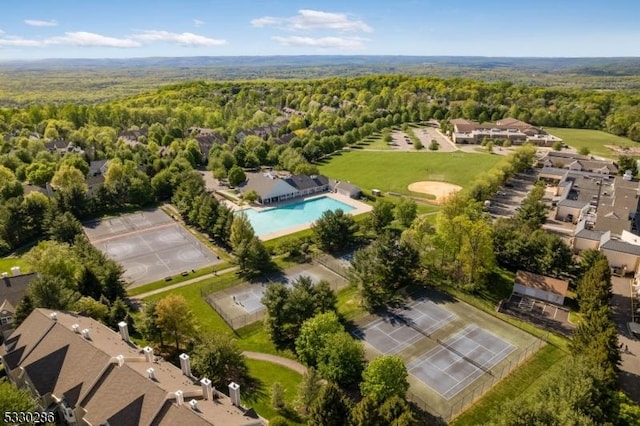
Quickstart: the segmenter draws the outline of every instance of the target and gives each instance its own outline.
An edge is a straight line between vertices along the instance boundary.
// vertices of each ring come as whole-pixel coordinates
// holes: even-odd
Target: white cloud
[[[55,20],[47,20],[49,21],[41,20],[26,19],[25,18],[24,23],[31,26],[40,27],[53,27],[58,25],[58,22]]]
[[[271,38],[280,44],[288,46],[298,46],[313,47],[323,49],[341,49],[348,50],[363,49],[365,39],[359,38],[324,37],[316,38],[296,36],[284,37],[275,36]]]
[[[195,27],[200,27],[205,24],[205,22],[201,20],[197,19],[193,19],[193,23]]]
[[[333,13],[307,9],[300,9],[297,15],[290,17],[275,17],[267,16],[254,19],[250,22],[254,27],[277,26],[281,26],[288,30],[299,31],[322,29],[326,29],[335,30],[343,32],[373,32],[372,28],[363,21],[353,19],[345,13]]]
[[[197,47],[208,46],[206,47],[218,46],[227,44],[227,40],[209,38],[207,37],[191,33],[173,33],[165,31],[150,30],[131,36],[137,40],[148,42],[167,42],[187,46]]]
[[[42,47],[45,45],[43,40],[38,40],[24,39],[20,37],[7,36],[9,37],[0,38],[0,46],[19,47]]]
[[[48,45],[55,44],[61,44],[85,47],[103,47],[126,48],[132,48],[139,47],[143,44],[129,38],[117,38],[105,36],[99,34],[87,32],[66,32],[64,36],[51,37],[44,40],[44,43]]]

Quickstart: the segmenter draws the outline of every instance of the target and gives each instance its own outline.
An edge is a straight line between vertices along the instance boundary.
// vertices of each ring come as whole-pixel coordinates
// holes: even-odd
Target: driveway
[[[612,307],[614,320],[617,326],[619,335],[619,341],[628,347],[628,351],[622,351],[622,360],[620,376],[620,383],[622,388],[635,402],[640,403],[640,341],[632,338],[628,331],[627,325],[632,319],[631,278],[612,277],[613,290]]]

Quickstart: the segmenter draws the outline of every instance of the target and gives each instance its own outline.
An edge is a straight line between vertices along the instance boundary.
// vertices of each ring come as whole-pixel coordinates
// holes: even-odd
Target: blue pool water
[[[260,236],[295,226],[313,222],[321,217],[322,213],[328,210],[334,211],[341,208],[345,213],[354,210],[356,208],[329,197],[320,197],[313,199],[292,203],[262,211],[260,212],[251,208],[242,210],[247,216],[253,227],[256,235]]]

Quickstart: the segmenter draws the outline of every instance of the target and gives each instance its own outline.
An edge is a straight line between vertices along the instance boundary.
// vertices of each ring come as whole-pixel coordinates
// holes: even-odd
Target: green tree
[[[0,164],[0,201],[7,200],[10,198],[15,197],[22,195],[23,191],[22,185],[20,184],[12,170]]]
[[[324,340],[324,346],[319,355],[318,368],[319,373],[326,379],[343,386],[351,386],[359,381],[364,367],[364,348],[362,342],[353,338],[350,334],[345,331],[340,331],[332,334],[328,334]]]
[[[109,307],[92,298],[93,297],[83,296],[74,303],[73,308],[77,312],[88,316],[99,321],[104,321],[107,316],[109,312]]]
[[[309,367],[307,370],[298,386],[297,391],[296,398],[294,402],[294,406],[301,414],[306,415],[308,412],[310,407],[317,398],[322,387],[321,379],[315,368]]]
[[[429,150],[434,151],[439,150],[440,145],[439,144],[436,139],[432,139],[429,145]]]
[[[195,374],[199,377],[207,377],[212,381],[212,385],[218,389],[222,389],[232,382],[238,383],[242,388],[251,388],[253,385],[253,380],[250,376],[245,357],[235,340],[224,334],[212,334],[212,335],[197,343],[193,352],[192,367]]]
[[[635,176],[638,174],[638,170],[637,163],[636,159],[630,156],[620,156],[618,159],[618,171],[620,175],[623,175],[626,171],[630,170],[633,176]]]
[[[309,418],[309,424],[315,426],[334,426],[344,424],[350,415],[351,406],[350,402],[344,393],[335,385],[331,383],[323,387],[310,409]]]
[[[555,151],[561,151],[563,147],[563,143],[559,141],[555,142],[554,143],[552,146],[552,149]]]
[[[590,152],[589,148],[585,146],[586,147],[581,147],[578,151],[579,154],[584,155],[589,155],[590,153]]]
[[[157,302],[153,301],[149,301],[144,304],[144,309],[136,324],[136,327],[143,337],[146,340],[150,342],[158,342],[162,348],[164,345],[162,330],[157,321],[157,315],[155,311]]]
[[[260,240],[255,235],[247,216],[242,213],[234,216],[231,227],[230,244],[241,272],[244,276],[252,276],[270,269],[271,265],[270,257],[266,249]]]
[[[411,407],[404,398],[394,395],[389,398],[380,406],[379,411],[380,416],[382,419],[380,425],[399,426],[417,426],[419,423],[416,418]]]
[[[410,198],[405,197],[398,202],[395,207],[395,217],[403,226],[408,228],[416,217],[417,215],[417,205],[415,201]]]
[[[321,216],[312,226],[312,230],[315,240],[322,250],[332,252],[340,250],[345,248],[352,244],[355,239],[355,233],[358,228],[353,217],[346,214],[340,208],[334,211],[326,210]]]
[[[335,312],[331,312],[322,313],[308,319],[303,323],[295,343],[296,352],[300,361],[311,367],[316,367],[320,358],[320,354],[325,350],[327,336],[344,330]]]
[[[517,221],[532,231],[540,227],[546,222],[547,214],[547,206],[542,200],[546,189],[542,183],[537,183],[521,204],[520,208],[515,217]]]
[[[31,281],[27,288],[27,293],[34,307],[38,307],[43,308],[59,310],[69,310],[80,297],[79,293],[75,289],[59,276],[47,275],[40,275]]]
[[[46,218],[47,233],[52,240],[69,244],[73,243],[77,236],[83,235],[82,225],[74,215],[68,211],[63,213],[52,211],[50,215]]]
[[[362,376],[363,380],[360,386],[361,393],[364,397],[368,397],[381,403],[392,396],[404,397],[409,387],[407,379],[408,374],[404,363],[400,357],[387,355],[378,357],[368,364],[364,370]]]
[[[229,170],[228,175],[228,180],[230,185],[234,187],[238,186],[246,181],[246,176],[243,170],[238,166],[234,166]]]
[[[24,390],[20,390],[5,378],[1,378],[0,381],[0,409],[4,413],[17,412],[21,412],[25,413],[29,412],[33,412],[37,410],[37,406],[36,402],[28,391]],[[31,422],[24,422],[22,423],[12,423],[20,426],[24,425],[26,426],[32,424]]]
[[[278,382],[274,382],[271,389],[271,406],[277,410],[281,410],[285,407],[284,390],[282,384]]]
[[[173,337],[176,347],[176,351],[180,351],[180,342],[195,336],[196,332],[196,320],[193,313],[190,309],[185,298],[180,295],[169,295],[159,300],[156,305],[155,309],[157,325],[167,334]]]
[[[373,208],[369,217],[371,227],[374,232],[378,233],[383,231],[393,220],[394,204],[390,201],[379,198],[376,202]]]
[[[63,164],[58,169],[53,176],[50,184],[57,190],[67,191],[74,187],[80,186],[84,189],[86,189],[85,176],[81,171],[74,167],[69,165]]]
[[[351,412],[350,423],[351,426],[381,426],[385,423],[379,412],[379,402],[370,397],[364,396],[359,403],[354,406]]]
[[[243,200],[251,204],[251,203],[255,203],[258,199],[258,195],[256,191],[254,190],[249,190],[243,194]]]

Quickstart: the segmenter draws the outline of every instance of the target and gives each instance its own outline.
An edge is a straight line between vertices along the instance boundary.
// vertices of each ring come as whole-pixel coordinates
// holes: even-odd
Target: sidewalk
[[[232,267],[218,271],[217,270],[215,274],[211,273],[204,275],[188,280],[175,284],[166,286],[158,289],[147,292],[130,297],[130,299],[143,299],[147,297],[166,292],[182,287],[186,286],[217,276],[223,275],[228,273],[237,271],[239,268],[236,266]]]
[[[266,361],[286,367],[302,375],[303,375],[307,372],[307,368],[300,363],[294,360],[270,354],[258,352],[244,351],[243,354],[246,358],[256,360]]]
[[[627,347],[628,351],[621,350],[622,360],[620,367],[620,387],[636,402],[640,402],[640,342],[630,336],[627,325],[632,319],[632,308],[631,304],[632,298],[630,278],[612,277],[613,291],[612,303],[613,317],[618,329],[619,337],[619,342]]]

